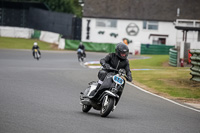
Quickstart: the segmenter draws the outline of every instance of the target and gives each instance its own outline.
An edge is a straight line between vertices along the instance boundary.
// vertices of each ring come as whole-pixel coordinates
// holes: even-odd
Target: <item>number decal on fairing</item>
[[[118,84],[120,84],[120,85],[124,83],[124,80],[120,77],[116,75],[114,76],[113,77],[113,81]]]

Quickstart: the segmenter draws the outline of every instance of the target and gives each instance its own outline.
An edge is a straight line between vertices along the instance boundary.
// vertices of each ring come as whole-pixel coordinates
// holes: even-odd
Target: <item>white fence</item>
[[[3,37],[21,38],[25,38],[28,39],[32,37],[32,34],[34,34],[34,29],[24,28],[14,27],[0,26],[0,36]],[[59,49],[64,49],[65,45],[65,40],[60,38],[60,34],[46,31],[41,31],[41,36],[40,34],[39,40],[42,41],[50,43],[57,44]]]
[[[31,38],[31,34],[32,35],[34,31],[33,29],[25,28],[11,27],[4,26],[0,26],[0,36],[2,37],[6,37],[21,38]]]

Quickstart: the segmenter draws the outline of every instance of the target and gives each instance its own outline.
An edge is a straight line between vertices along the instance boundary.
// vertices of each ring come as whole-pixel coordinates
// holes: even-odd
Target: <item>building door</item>
[[[161,44],[166,44],[166,38],[159,38],[160,45]]]

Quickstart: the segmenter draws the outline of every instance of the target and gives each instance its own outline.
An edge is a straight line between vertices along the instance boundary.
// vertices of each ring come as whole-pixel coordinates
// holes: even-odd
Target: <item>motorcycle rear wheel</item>
[[[86,113],[90,110],[92,106],[88,105],[84,105],[83,103],[82,107],[82,111]]]
[[[107,101],[105,101],[106,99],[105,97],[102,103],[102,107],[100,113],[101,117],[105,117],[108,116],[113,109],[114,105],[114,98],[113,97],[109,97],[108,96]],[[105,102],[108,102],[106,105],[105,104],[104,106]]]

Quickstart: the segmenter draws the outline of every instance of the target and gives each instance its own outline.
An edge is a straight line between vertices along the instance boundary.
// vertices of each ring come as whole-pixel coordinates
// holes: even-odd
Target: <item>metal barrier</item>
[[[192,80],[200,82],[200,49],[192,49],[194,50],[190,50],[190,53],[193,55],[190,57],[191,61],[192,67],[190,68],[191,72],[190,74],[192,75],[191,81]]]
[[[141,54],[145,54],[156,55],[168,55],[169,53],[169,49],[174,47],[175,46],[161,45],[147,44],[141,44]]]
[[[99,52],[103,52],[110,53],[115,52],[115,50],[116,44],[106,43],[102,43],[86,42],[81,42],[84,44],[86,52],[87,51]],[[80,43],[80,41],[78,40],[67,40],[66,38],[65,43],[65,49],[68,49],[77,50]]]

